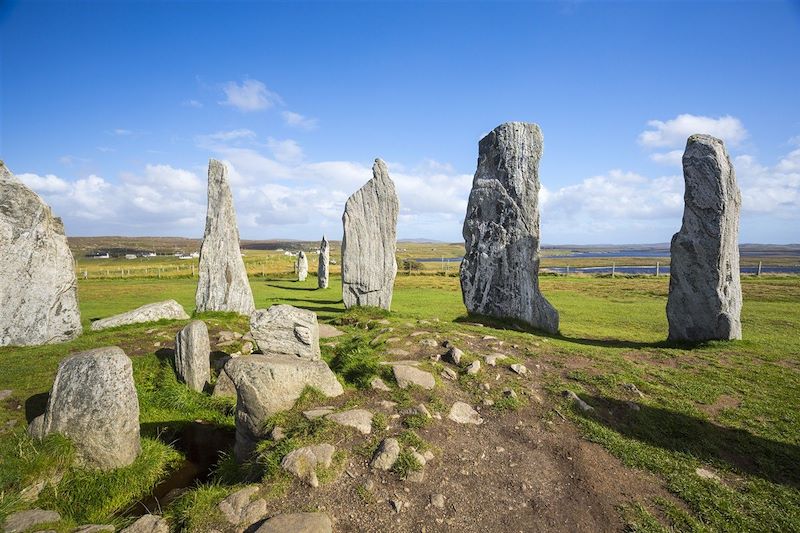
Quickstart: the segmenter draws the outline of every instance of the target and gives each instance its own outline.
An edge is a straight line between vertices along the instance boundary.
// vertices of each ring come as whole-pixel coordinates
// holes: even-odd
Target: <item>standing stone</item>
[[[77,288],[73,257],[68,246],[61,219],[53,216],[52,212],[39,196],[14,177],[8,168],[0,160],[0,266],[0,346],[13,345],[35,345],[68,341],[80,335],[82,331],[77,299]]]
[[[693,135],[689,139],[682,159],[685,184],[685,205],[681,230],[673,236],[671,244],[670,284],[666,315],[669,323],[669,340],[700,341],[719,339],[741,339],[741,327],[740,316],[742,304],[739,261],[738,235],[741,198],[734,170],[722,141],[708,135]]]
[[[306,255],[304,251],[299,251],[297,258],[296,265],[296,269],[298,277],[298,281],[306,281],[308,274],[308,261]]]
[[[213,311],[228,311],[248,315],[255,309],[255,305],[241,253],[238,227],[231,193],[227,176],[227,168],[219,161],[211,159],[209,163],[208,176],[208,205],[205,232],[200,254],[199,267],[199,277],[196,295],[196,308],[198,312]]]
[[[328,288],[329,280],[330,245],[324,234],[320,245],[318,263],[318,288],[323,289]]]
[[[347,200],[343,216],[342,265],[343,299],[346,308],[357,306],[371,306],[390,309],[397,267],[395,255],[396,251],[396,230],[399,206],[394,184],[390,177],[385,163],[380,159],[376,159],[373,168],[373,178]]]
[[[319,341],[319,328],[315,312],[283,304],[276,304],[265,310],[255,310],[250,318],[251,335],[263,353],[290,355],[309,360],[319,360],[321,356]]]
[[[210,381],[210,355],[211,349],[207,326],[203,321],[193,320],[176,335],[175,362],[175,369],[179,380],[187,384],[190,389],[200,392],[204,390],[205,385]]]
[[[460,273],[463,300],[468,312],[492,317],[518,320],[550,333],[556,333],[558,329],[558,313],[539,291],[538,276],[540,257],[538,193],[540,188],[538,168],[543,146],[542,134],[538,124],[511,122],[497,127],[480,141],[478,163],[469,200],[463,228],[466,250]]]
[[[33,437],[42,438],[51,433],[59,433],[71,439],[75,445],[77,462],[82,466],[106,470],[130,465],[136,458],[140,450],[139,411],[138,397],[134,384],[131,361],[119,347],[106,347],[78,353],[63,360],[60,364],[48,401],[45,413],[32,422],[29,431]]]

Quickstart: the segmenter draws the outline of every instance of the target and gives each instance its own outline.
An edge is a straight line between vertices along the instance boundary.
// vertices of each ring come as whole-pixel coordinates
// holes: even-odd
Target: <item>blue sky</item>
[[[724,137],[734,162],[743,196],[741,242],[800,243],[800,5],[796,2],[574,2],[526,3],[432,2],[282,3],[252,2],[0,2],[0,158],[51,204],[71,235],[203,235],[206,163],[211,156],[228,162],[243,239],[341,237],[341,211],[347,196],[369,179],[372,160],[379,156],[387,161],[401,198],[399,236],[459,241],[480,137],[502,122],[516,119],[540,124],[546,141],[541,165],[542,241],[550,244],[667,242],[680,225],[683,188],[679,158],[689,133],[704,132]]]

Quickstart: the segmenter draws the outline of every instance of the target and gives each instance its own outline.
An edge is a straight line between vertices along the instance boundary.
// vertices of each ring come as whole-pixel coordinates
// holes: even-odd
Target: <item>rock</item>
[[[520,375],[525,375],[528,371],[526,366],[522,364],[514,364],[510,365],[511,370],[516,373]]]
[[[236,397],[236,389],[233,381],[223,367],[220,371],[213,391],[212,396],[232,397]]]
[[[457,372],[450,368],[445,368],[441,373],[442,377],[446,379],[453,380],[457,380],[458,376]]]
[[[490,366],[496,366],[498,360],[502,360],[507,358],[507,356],[497,353],[489,354],[484,357],[486,364]]]
[[[400,357],[405,357],[410,355],[409,351],[398,348],[392,348],[387,350],[386,354]]]
[[[129,526],[121,531],[121,533],[169,533],[170,530],[168,521],[161,516],[148,514],[142,516]]]
[[[323,289],[328,288],[329,282],[330,245],[324,234],[320,245],[318,261],[318,288]]]
[[[256,530],[256,533],[332,533],[333,529],[331,520],[328,516],[322,513],[314,512],[305,512],[303,513],[281,514],[269,519]]]
[[[251,316],[250,321],[251,332],[262,353],[291,355],[300,358],[314,361],[320,359],[319,332],[316,313],[288,305],[272,305],[268,310],[255,310]]]
[[[208,205],[205,231],[200,253],[198,284],[196,294],[196,312],[217,311],[235,312],[244,315],[250,315],[256,308],[241,253],[239,233],[234,206],[227,175],[227,169],[223,163],[212,158],[209,162],[208,175]]]
[[[397,266],[395,257],[396,247],[396,230],[399,206],[394,184],[389,176],[385,163],[377,158],[373,167],[373,178],[347,200],[343,216],[342,265],[343,300],[346,308],[357,306],[371,306],[390,309]]]
[[[448,419],[449,419],[460,424],[471,424],[478,425],[483,423],[483,420],[477,412],[469,405],[463,402],[458,401],[453,404],[448,415]]]
[[[50,523],[59,522],[61,518],[60,514],[54,511],[38,509],[32,509],[13,513],[7,516],[3,526],[4,533],[21,533],[37,526]],[[3,167],[0,167],[1,172]]]
[[[337,337],[345,334],[333,326],[326,324],[318,324],[319,334],[319,338],[322,339]]]
[[[594,408],[588,404],[579,397],[572,391],[566,390],[563,394],[566,398],[570,400],[582,411],[586,412],[590,412],[594,410]]]
[[[308,263],[307,258],[304,251],[299,251],[298,254],[295,267],[298,277],[298,281],[306,281],[308,274]]]
[[[421,345],[427,347],[435,348],[439,345],[438,344],[434,339],[422,339],[420,342]]]
[[[435,507],[439,509],[444,509],[445,505],[445,497],[441,494],[434,494],[432,495],[431,496],[431,504]]]
[[[235,457],[241,461],[247,459],[254,449],[256,441],[264,435],[264,425],[269,417],[277,412],[291,408],[306,386],[315,387],[327,397],[334,397],[343,393],[343,388],[325,362],[300,359],[294,356],[251,355],[251,356],[233,359],[226,365],[225,370],[234,382],[237,392]]]
[[[670,282],[667,309],[670,341],[695,341],[741,339],[741,320],[742,296],[740,278],[738,237],[741,197],[733,167],[722,141],[708,135],[693,135],[688,139],[683,158],[683,169],[685,184],[685,205],[681,230],[673,236],[671,244]]]
[[[698,467],[695,471],[698,476],[704,479],[707,479],[719,482],[723,481],[722,480],[719,475],[712,471],[708,469],[702,467]]]
[[[19,496],[22,501],[28,502],[32,502],[36,501],[44,488],[49,485],[55,487],[62,480],[64,473],[63,471],[57,471],[23,488],[20,492]],[[37,419],[44,420],[41,416]]]
[[[283,428],[279,426],[274,426],[269,434],[270,439],[276,442],[281,440],[285,438],[286,436],[285,432]]]
[[[400,451],[400,445],[396,438],[386,438],[381,443],[377,449],[370,463],[370,467],[373,469],[387,471],[391,469],[399,457]]]
[[[108,524],[103,525],[95,524],[87,524],[89,525],[84,525],[73,531],[73,533],[105,533],[109,532],[112,533],[116,531],[116,526]],[[168,532],[168,528],[166,531]]]
[[[375,377],[370,381],[370,387],[374,390],[389,392],[392,390],[381,378]]]
[[[253,352],[254,348],[254,344],[250,341],[245,341],[242,345],[240,350],[243,355],[249,355]]]
[[[319,486],[319,481],[317,477],[316,469],[318,465],[327,468],[331,466],[332,461],[335,450],[335,447],[329,444],[321,444],[301,448],[294,450],[286,455],[282,460],[281,467],[288,472],[291,473],[311,486],[315,488]]]
[[[218,508],[229,524],[234,525],[242,524],[249,525],[261,518],[266,514],[266,501],[262,499],[251,500],[259,491],[259,486],[248,486],[230,495],[224,499],[218,504]],[[263,512],[258,516],[254,517],[262,507],[263,501]]]
[[[88,468],[111,469],[129,465],[135,460],[140,450],[139,407],[137,393],[134,385],[131,361],[119,347],[106,347],[82,352],[69,357],[60,362],[44,415],[39,423],[28,428],[34,437],[42,438],[51,433],[59,433],[70,438],[74,443],[77,463]]]
[[[13,391],[11,390],[0,390],[0,401],[3,401],[7,399],[12,396]]]
[[[36,345],[63,342],[76,338],[82,333],[82,329],[77,297],[77,285],[73,257],[68,245],[61,219],[53,215],[50,209],[39,196],[17,179],[0,160],[0,266],[0,346],[15,346]]]
[[[176,335],[175,362],[175,369],[179,380],[187,384],[190,389],[200,392],[204,390],[205,385],[210,381],[210,355],[211,349],[207,326],[201,320],[193,320]]]
[[[237,335],[240,335],[235,332],[227,330],[223,330],[218,333],[218,344],[224,342],[230,342],[234,341],[238,339]]]
[[[308,420],[312,420],[324,417],[334,412],[334,408],[331,406],[323,406],[304,411],[303,412],[303,416]]]
[[[442,357],[443,360],[447,362],[459,366],[464,352],[454,346],[451,346],[448,350]]]
[[[128,312],[97,320],[91,323],[91,331],[97,331],[115,327],[133,324],[152,322],[164,319],[171,320],[184,320],[190,318],[181,305],[174,300],[165,300],[167,301],[158,302],[145,305]]]
[[[632,383],[625,383],[621,385],[623,386],[622,387],[629,392],[636,395],[641,398],[643,398],[644,394],[640,391],[636,385]]]
[[[466,372],[469,375],[477,375],[480,371],[480,362],[479,360],[475,360],[467,367]]]
[[[540,293],[538,281],[540,235],[539,237],[539,182],[538,169],[543,143],[541,131],[537,124],[510,122],[497,127],[480,141],[478,164],[474,178],[463,228],[466,250],[460,271],[463,301],[469,313],[519,320],[550,333],[556,333],[558,329],[558,313]]]
[[[427,390],[432,390],[435,386],[435,380],[432,374],[426,371],[421,370],[409,365],[398,364],[392,366],[394,377],[399,387],[402,389],[408,388],[410,386],[415,385]]]

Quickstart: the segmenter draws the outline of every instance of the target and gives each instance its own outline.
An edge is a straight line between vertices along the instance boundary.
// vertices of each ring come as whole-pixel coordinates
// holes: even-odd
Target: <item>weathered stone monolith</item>
[[[320,245],[318,263],[318,288],[324,289],[328,287],[329,281],[330,246],[328,241],[324,235]]]
[[[210,380],[210,355],[211,349],[208,329],[205,323],[199,320],[193,320],[176,335],[175,360],[175,369],[178,379],[186,384],[190,389],[200,392],[204,390],[205,386]]]
[[[299,251],[296,262],[296,270],[298,278],[298,281],[306,281],[308,274],[308,261],[306,255],[304,251]]]
[[[92,468],[109,469],[127,466],[134,461],[140,450],[139,404],[133,378],[131,361],[121,348],[107,347],[82,352],[68,357],[60,363],[48,401],[45,414],[33,420],[28,430],[32,437],[41,438],[51,433],[59,433],[70,438],[74,442],[78,464]]]
[[[733,167],[722,141],[708,135],[693,135],[688,139],[683,158],[683,168],[685,184],[685,204],[681,229],[673,237],[671,244],[670,282],[667,309],[669,328],[669,340],[692,341],[741,339],[740,315],[742,304],[739,261],[738,238],[741,197]]]
[[[539,329],[552,333],[558,331],[558,313],[539,291],[538,278],[540,244],[538,194],[540,186],[538,168],[543,146],[542,132],[537,124],[510,121],[497,127],[480,141],[478,162],[463,227],[466,250],[460,273],[463,300],[468,312],[498,318],[519,320]]]
[[[390,177],[385,163],[380,159],[376,159],[373,168],[373,178],[347,200],[343,217],[344,234],[342,244],[342,266],[343,300],[346,307],[361,306],[371,306],[390,309],[393,291],[393,285],[397,270],[395,255],[396,249],[396,230],[399,206],[394,184]]]
[[[19,346],[44,344],[68,341],[80,335],[82,330],[77,299],[77,288],[73,257],[68,246],[61,219],[53,216],[51,210],[40,197],[16,178],[0,160],[0,346],[13,345]]]
[[[239,232],[230,188],[227,176],[227,169],[222,162],[213,159],[209,161],[208,178],[208,205],[205,232],[200,254],[198,285],[196,295],[196,308],[197,312],[214,311],[228,311],[248,315],[255,309],[255,305],[240,248]]]
[[[259,348],[264,353],[290,355],[303,359],[314,360],[319,360],[321,356],[319,341],[319,328],[316,313],[311,311],[284,304],[276,304],[265,310],[261,309],[254,311],[250,319],[251,334]]]

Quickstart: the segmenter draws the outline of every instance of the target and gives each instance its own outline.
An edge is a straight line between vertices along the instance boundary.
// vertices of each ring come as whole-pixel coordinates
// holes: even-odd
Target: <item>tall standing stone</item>
[[[538,168],[543,146],[542,132],[537,124],[510,121],[497,127],[480,141],[478,162],[463,227],[466,250],[460,272],[463,301],[469,313],[519,320],[539,329],[552,333],[558,331],[558,313],[539,291],[538,276],[540,256],[538,193],[540,188]]]
[[[318,261],[318,288],[323,289],[328,288],[329,280],[330,245],[324,234],[320,245]]]
[[[739,261],[738,235],[741,198],[733,167],[722,141],[708,135],[693,135],[688,139],[683,158],[683,168],[685,184],[685,205],[681,230],[673,236],[671,244],[670,284],[667,308],[670,340],[699,341],[718,339],[741,339],[740,315],[742,304]]]
[[[308,261],[306,255],[304,251],[299,251],[296,262],[296,268],[298,279],[298,281],[306,281],[308,274]]]
[[[390,177],[385,163],[380,159],[376,159],[373,168],[373,178],[347,200],[343,217],[344,234],[342,244],[342,268],[343,300],[347,309],[356,306],[371,306],[390,309],[397,266],[395,255],[396,251],[396,230],[399,206],[394,184]]]
[[[73,257],[69,249],[61,220],[53,215],[50,209],[39,196],[14,177],[8,168],[0,160],[0,346],[13,345],[35,345],[67,341],[81,335],[82,329],[77,299],[77,288]]]
[[[196,308],[198,312],[211,311],[228,311],[248,315],[254,310],[255,306],[240,248],[239,232],[225,165],[221,162],[213,159],[209,161],[208,178],[208,204],[205,233],[200,255],[198,285],[196,295]]]
[[[176,335],[175,360],[175,369],[178,379],[186,384],[190,389],[200,392],[204,390],[205,386],[210,380],[210,357],[211,349],[208,329],[205,323],[199,320],[193,320]]]

